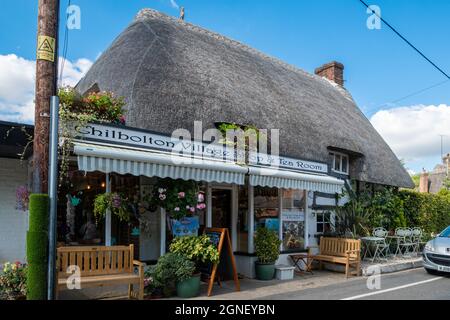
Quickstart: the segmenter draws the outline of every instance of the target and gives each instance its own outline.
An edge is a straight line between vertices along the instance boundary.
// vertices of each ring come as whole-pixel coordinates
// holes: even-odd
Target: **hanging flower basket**
[[[165,179],[160,179],[155,187],[152,198],[152,205],[164,208],[171,219],[170,221],[171,231],[174,237],[193,235],[198,235],[199,223],[199,219],[198,214],[206,209],[205,198],[204,193],[200,191],[197,183],[193,181],[188,181]]]

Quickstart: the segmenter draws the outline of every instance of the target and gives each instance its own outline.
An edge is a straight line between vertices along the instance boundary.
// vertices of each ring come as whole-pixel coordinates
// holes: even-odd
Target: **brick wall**
[[[15,209],[16,203],[16,197],[15,193],[18,186],[27,184],[27,161],[21,163],[20,160],[0,158],[0,263],[7,261],[25,261],[26,253],[26,232],[28,228],[28,212],[19,211]]]

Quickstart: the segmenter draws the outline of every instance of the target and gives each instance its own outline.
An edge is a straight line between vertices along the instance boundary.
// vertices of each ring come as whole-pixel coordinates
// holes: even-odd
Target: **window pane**
[[[334,170],[337,171],[341,171],[341,156],[339,155],[335,155],[335,163]]]
[[[304,237],[305,217],[305,192],[302,190],[283,190],[282,232],[282,250],[286,251],[303,249],[305,245]]]
[[[265,227],[276,232],[278,235],[279,231],[279,205],[278,190],[277,188],[255,187],[254,190],[254,200],[255,222],[255,230],[259,227]]]
[[[323,233],[323,224],[321,223],[317,223],[317,232],[319,233]]]
[[[317,215],[317,220],[318,224],[320,222],[321,224],[324,220],[324,217],[322,212],[318,212]]]
[[[342,157],[342,172],[348,173],[348,157]]]

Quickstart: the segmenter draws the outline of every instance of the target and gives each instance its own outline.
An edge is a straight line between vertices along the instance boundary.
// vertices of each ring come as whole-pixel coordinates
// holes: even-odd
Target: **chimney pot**
[[[316,69],[315,70],[315,74],[322,77],[329,79],[329,80],[334,82],[343,87],[344,85],[344,66],[343,64],[336,61],[332,61],[332,62],[326,64]]]

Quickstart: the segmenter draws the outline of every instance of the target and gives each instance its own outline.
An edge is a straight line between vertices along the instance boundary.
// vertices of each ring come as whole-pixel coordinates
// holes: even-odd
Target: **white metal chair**
[[[388,231],[385,229],[381,227],[377,228],[375,228],[372,233],[374,237],[379,238],[384,240],[377,240],[375,243],[375,250],[372,261],[373,262],[377,259],[382,260],[386,260],[390,253],[390,247],[388,243],[386,242],[386,238],[388,235]]]
[[[401,254],[403,257],[408,255],[413,252],[415,244],[413,243],[412,236],[412,230],[408,228],[398,228],[395,230],[395,234],[398,238],[397,245],[397,249],[394,255]]]
[[[414,245],[413,248],[413,252],[417,254],[415,255],[419,255],[422,249],[422,246],[426,243],[422,241],[423,237],[423,231],[421,228],[417,227],[411,229],[412,233],[412,241]]]

